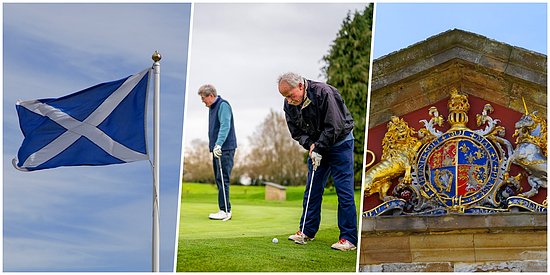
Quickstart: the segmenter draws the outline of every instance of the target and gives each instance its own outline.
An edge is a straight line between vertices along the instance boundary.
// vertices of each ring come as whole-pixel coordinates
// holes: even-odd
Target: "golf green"
[[[208,219],[208,213],[217,212],[217,188],[211,184],[182,183],[182,191],[178,250],[176,271],[192,271],[259,272],[263,271],[298,272],[354,272],[356,268],[356,251],[343,252],[331,249],[330,245],[338,240],[337,213],[337,198],[335,192],[327,189],[323,197],[322,217],[320,229],[314,240],[304,245],[298,245],[286,238],[298,230],[304,187],[287,187],[287,201],[265,201],[263,186],[231,186],[232,219],[225,222]],[[359,192],[356,191],[356,201],[359,202]],[[273,238],[277,238],[279,243],[272,243]]]

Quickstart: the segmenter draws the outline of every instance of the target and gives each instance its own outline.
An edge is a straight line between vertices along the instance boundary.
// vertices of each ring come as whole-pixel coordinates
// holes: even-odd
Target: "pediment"
[[[522,96],[529,107],[546,117],[547,99],[547,59],[545,55],[503,43],[472,33],[455,29],[434,36],[406,48],[374,60],[372,86],[370,101],[369,129],[388,121],[391,116],[400,116],[434,104],[446,98],[450,89],[455,88],[466,94],[474,96],[522,113],[523,109]]]

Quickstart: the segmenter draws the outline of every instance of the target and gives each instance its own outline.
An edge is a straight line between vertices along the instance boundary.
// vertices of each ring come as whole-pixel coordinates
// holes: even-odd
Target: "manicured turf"
[[[338,240],[337,213],[337,197],[334,191],[326,189],[323,202],[321,227],[314,240],[304,245],[297,245],[286,238],[298,230],[304,187],[288,187],[286,201],[264,201],[264,186],[231,186],[232,219],[226,222],[209,220],[208,213],[217,212],[217,190],[214,185],[208,184],[182,183],[181,211],[177,265],[176,270],[180,272],[187,271],[206,271],[247,272],[275,271],[342,272],[356,272],[356,252],[343,252],[330,249],[330,245]],[[355,197],[357,206],[359,204],[359,193],[357,190]],[[272,243],[273,238],[279,238],[279,244]]]

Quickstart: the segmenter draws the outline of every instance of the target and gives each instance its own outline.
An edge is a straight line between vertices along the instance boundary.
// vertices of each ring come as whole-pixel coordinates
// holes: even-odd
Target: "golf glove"
[[[311,157],[313,168],[315,171],[320,164],[322,159],[322,156],[319,154],[313,151],[312,150]]]
[[[220,158],[222,156],[222,152],[221,147],[220,145],[215,145],[214,149],[213,150],[213,154],[216,158]]]

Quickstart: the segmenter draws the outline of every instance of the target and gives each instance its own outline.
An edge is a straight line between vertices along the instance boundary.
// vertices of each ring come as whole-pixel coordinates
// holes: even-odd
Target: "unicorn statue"
[[[538,188],[547,188],[547,123],[545,118],[539,116],[537,111],[530,113],[522,97],[525,113],[515,125],[515,131],[512,137],[516,137],[516,147],[510,158],[511,162],[520,166],[527,171],[528,175],[527,179],[531,189],[519,195],[528,198],[535,196],[538,192]]]

